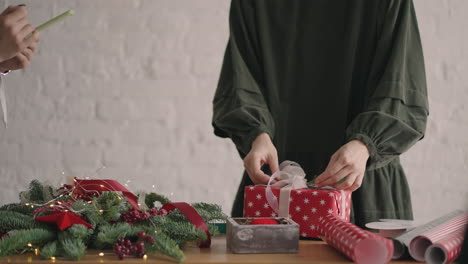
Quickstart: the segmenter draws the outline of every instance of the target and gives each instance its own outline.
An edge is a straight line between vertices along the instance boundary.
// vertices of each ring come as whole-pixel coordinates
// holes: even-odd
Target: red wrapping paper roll
[[[410,242],[409,247],[409,251],[411,256],[416,260],[421,261],[425,261],[425,255],[426,251],[430,246],[439,241],[444,240],[454,232],[463,232],[468,224],[468,213],[465,213],[453,218],[446,222],[416,237]]]
[[[393,242],[389,239],[384,238],[373,233],[364,230],[353,224],[344,221],[333,215],[327,215],[319,221],[318,230],[322,239],[329,244],[355,262],[359,264],[379,264],[388,263],[391,259],[393,255]]]
[[[425,253],[425,258],[428,264],[445,264],[453,262],[461,254],[461,250],[463,243],[465,232],[465,230],[460,230],[460,231],[452,233],[446,237],[438,241],[428,248]]]

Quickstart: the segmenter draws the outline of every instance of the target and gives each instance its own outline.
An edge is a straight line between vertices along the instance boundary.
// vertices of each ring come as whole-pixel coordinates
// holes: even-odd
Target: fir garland
[[[154,254],[158,252],[168,256],[179,262],[184,261],[184,255],[181,249],[189,242],[201,242],[207,239],[206,233],[202,230],[195,228],[181,212],[177,210],[168,213],[158,209],[157,204],[163,205],[172,201],[165,197],[156,193],[142,194],[141,198],[144,202],[148,211],[133,212],[125,197],[119,192],[104,192],[96,197],[85,200],[74,200],[70,195],[59,188],[53,188],[34,179],[30,184],[28,190],[20,193],[21,203],[14,203],[0,206],[0,233],[6,233],[0,240],[0,257],[39,249],[41,257],[47,259],[60,257],[71,260],[79,260],[85,255],[86,249],[95,249],[108,250],[117,247],[116,243],[124,238],[140,246],[144,243],[144,249],[147,254]],[[41,216],[51,214],[55,205],[60,205],[64,203],[69,205],[68,209],[75,214],[80,216],[95,228],[91,229],[83,225],[76,224],[62,231],[53,225],[49,225],[37,222],[33,217],[34,209],[46,209],[36,211]],[[211,235],[216,235],[217,227],[208,221],[219,219],[227,219],[218,205],[203,203],[196,203],[192,205],[208,225]]]

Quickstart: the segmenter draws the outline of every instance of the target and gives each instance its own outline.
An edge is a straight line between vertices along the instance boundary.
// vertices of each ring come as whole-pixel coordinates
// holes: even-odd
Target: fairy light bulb
[[[104,255],[103,251],[102,253],[101,251],[98,255],[98,256],[103,257]]]
[[[143,260],[147,260],[148,257],[145,253],[143,256]]]
[[[50,258],[54,263],[56,259],[56,258],[57,257],[53,256]]]
[[[34,253],[36,256],[39,255],[39,250],[40,249],[36,248],[34,249]]]
[[[32,247],[32,244],[30,243],[27,244],[28,247]]]

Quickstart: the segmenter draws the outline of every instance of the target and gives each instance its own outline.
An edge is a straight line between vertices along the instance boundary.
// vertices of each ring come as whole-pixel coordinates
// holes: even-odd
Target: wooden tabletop
[[[320,241],[300,241],[299,252],[296,254],[231,254],[226,248],[226,243],[225,236],[217,236],[212,239],[212,244],[211,248],[205,249],[200,249],[195,246],[189,246],[183,250],[186,255],[186,259],[185,263],[196,263],[200,264],[217,263],[240,263],[245,264],[280,263],[282,264],[289,263],[326,264],[330,263],[337,264],[352,263],[352,262],[328,245]],[[80,262],[84,264],[99,263],[149,263],[176,263],[163,256],[149,256],[147,260],[144,260],[130,257],[125,259],[125,261],[121,261],[110,251],[105,251],[105,256],[102,257],[98,256],[99,251],[94,250],[90,250],[87,254]],[[59,259],[53,260],[43,260],[31,253],[26,254],[11,256],[10,257],[0,258],[0,263],[34,263],[38,262],[45,263],[66,263],[68,264],[76,262]],[[390,263],[407,264],[413,264],[418,262],[410,261],[396,261]]]

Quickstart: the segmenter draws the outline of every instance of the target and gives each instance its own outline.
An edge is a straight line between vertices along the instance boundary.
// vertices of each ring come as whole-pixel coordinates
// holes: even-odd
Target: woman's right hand
[[[35,32],[35,28],[27,21],[27,12],[25,6],[10,6],[0,14],[0,62],[10,59],[16,56],[18,53],[23,51],[37,41],[37,37],[32,37],[31,33]]]
[[[277,151],[271,140],[270,136],[266,133],[262,133],[253,141],[251,149],[247,156],[244,159],[244,166],[249,176],[254,184],[267,184],[269,180],[270,176],[264,173],[261,169],[263,165],[268,164],[270,168],[272,173],[274,173],[279,170],[278,158]]]

